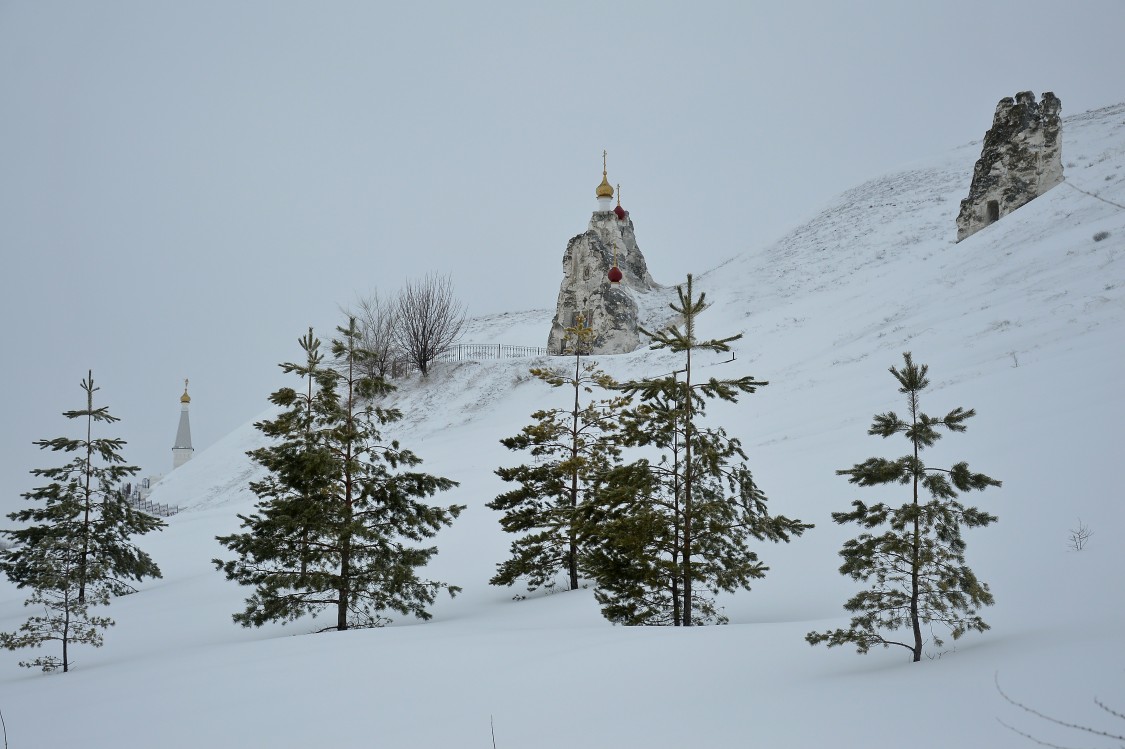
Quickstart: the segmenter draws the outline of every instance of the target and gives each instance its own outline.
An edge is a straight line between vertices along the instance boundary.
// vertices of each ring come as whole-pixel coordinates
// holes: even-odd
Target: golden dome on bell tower
[[[191,400],[188,394],[188,381],[189,380],[185,379],[185,389],[183,394],[180,399],[181,404],[189,404]]]

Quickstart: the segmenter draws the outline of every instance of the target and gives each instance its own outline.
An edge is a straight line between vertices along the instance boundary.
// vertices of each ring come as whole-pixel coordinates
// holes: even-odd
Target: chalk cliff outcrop
[[[1063,181],[1061,153],[1061,102],[1052,92],[1045,92],[1037,104],[1034,93],[1026,91],[1000,100],[995,111],[993,125],[985,135],[981,157],[976,163],[968,196],[962,201],[957,221],[957,242],[962,240],[1027,203]]]
[[[563,257],[563,277],[548,342],[551,353],[563,353],[565,328],[574,325],[577,314],[582,313],[586,322],[594,331],[590,353],[611,354],[631,352],[639,346],[637,307],[633,295],[656,287],[649,273],[645,259],[636,241],[633,222],[627,213],[618,209],[618,214],[611,210],[599,210],[593,213],[587,231],[574,237],[569,241]],[[617,264],[623,277],[618,285],[610,284],[609,273],[613,266],[615,244]]]

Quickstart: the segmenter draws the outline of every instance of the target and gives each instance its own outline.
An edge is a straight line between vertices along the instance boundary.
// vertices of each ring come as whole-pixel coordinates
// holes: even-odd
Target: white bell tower
[[[185,390],[180,399],[181,404],[181,412],[174,445],[172,449],[173,455],[173,471],[190,460],[194,451],[191,442],[189,411],[190,397],[187,392],[188,380],[185,378]]]

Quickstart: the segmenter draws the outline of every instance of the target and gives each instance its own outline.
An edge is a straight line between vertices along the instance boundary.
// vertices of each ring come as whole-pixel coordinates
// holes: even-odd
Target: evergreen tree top
[[[300,337],[298,341],[301,348],[306,354],[306,362],[302,364],[285,362],[278,365],[285,374],[295,373],[302,377],[308,377],[316,373],[323,359],[323,355],[319,350],[321,342],[314,334],[314,329],[310,326],[306,335]]]
[[[37,440],[33,443],[41,449],[67,453],[81,451],[85,452],[92,458],[96,457],[105,463],[115,466],[115,480],[139,472],[140,468],[136,466],[122,466],[125,461],[120,452],[127,442],[119,438],[95,438],[92,434],[92,426],[93,422],[114,423],[121,419],[110,414],[107,406],[94,407],[94,395],[100,388],[94,385],[92,370],[88,370],[88,376],[81,381],[80,386],[86,396],[86,407],[82,409],[65,411],[61,414],[68,419],[86,418],[87,422],[86,437],[77,439],[66,437]],[[39,476],[54,477],[53,473],[64,469],[32,469],[31,474]]]
[[[80,410],[63,411],[63,416],[70,419],[84,417],[88,417],[95,421],[103,421],[109,423],[119,421],[119,419],[109,414],[107,407],[100,407],[95,409],[93,405],[93,394],[101,388],[95,387],[92,375],[92,370],[88,370],[88,374],[87,378],[83,379],[80,385],[83,390],[87,395],[87,408]]]
[[[731,352],[730,343],[743,338],[741,334],[719,339],[697,340],[695,332],[695,318],[709,306],[706,302],[704,293],[694,296],[692,274],[688,274],[686,283],[677,287],[678,301],[669,304],[670,309],[678,314],[683,322],[683,328],[673,323],[660,330],[653,332],[641,327],[640,331],[652,340],[650,349],[655,350],[666,348],[676,353],[691,350],[708,350],[718,352]]]
[[[889,370],[900,385],[899,392],[907,395],[909,415],[904,418],[892,411],[875,415],[868,434],[885,438],[901,433],[913,447],[912,453],[897,459],[873,457],[848,469],[836,470],[837,475],[847,475],[850,483],[865,486],[894,483],[905,484],[915,480],[936,498],[953,499],[957,491],[982,490],[989,486],[1000,486],[1001,482],[980,473],[971,473],[966,463],[959,463],[948,469],[938,469],[926,466],[918,456],[922,451],[932,446],[943,436],[940,428],[954,433],[967,431],[966,421],[976,415],[975,409],[954,408],[942,417],[932,417],[920,410],[920,393],[929,386],[928,366],[915,363],[910,352],[904,352],[902,369],[892,365]]]
[[[590,350],[590,344],[594,337],[594,331],[587,323],[584,315],[580,313],[576,316],[575,325],[564,328],[563,347],[563,353],[577,355],[588,354]]]
[[[368,365],[377,355],[363,346],[363,336],[354,316],[349,316],[347,327],[337,326],[336,331],[340,336],[331,340],[331,352],[338,368],[343,369],[370,371]],[[363,376],[356,377],[351,374],[344,373],[340,377],[342,382],[351,382],[359,398],[369,400],[386,396],[395,390],[395,386],[381,377]]]
[[[920,450],[930,447],[942,436],[937,427],[942,427],[952,432],[964,432],[966,428],[965,422],[976,415],[975,409],[955,408],[940,418],[930,416],[920,411],[920,393],[929,386],[928,365],[915,365],[910,352],[903,352],[904,363],[901,369],[893,365],[888,369],[900,384],[899,391],[907,396],[910,421],[900,417],[893,411],[876,415],[867,434],[887,437],[901,433]]]

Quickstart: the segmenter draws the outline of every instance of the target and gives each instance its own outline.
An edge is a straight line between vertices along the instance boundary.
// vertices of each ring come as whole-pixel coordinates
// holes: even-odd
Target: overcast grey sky
[[[169,470],[183,378],[191,377],[193,441],[199,450],[260,413],[280,379],[276,363],[298,357],[296,338],[312,323],[327,338],[339,305],[375,288],[387,293],[430,271],[448,272],[472,314],[554,306],[566,240],[586,228],[605,150],[655,279],[670,284],[741,252],[753,252],[815,212],[835,194],[877,174],[982,137],[998,99],[1021,90],[1055,91],[1067,115],[1125,100],[1125,1],[1043,1],[600,3],[155,2],[0,2],[0,305],[4,322],[0,509],[10,510],[33,482],[27,470],[56,463],[31,441],[70,433],[60,411],[83,406],[78,383],[91,367],[104,404],[123,420],[112,433],[129,441],[125,456],[149,473]],[[499,342],[544,346],[546,329],[539,340]]]

